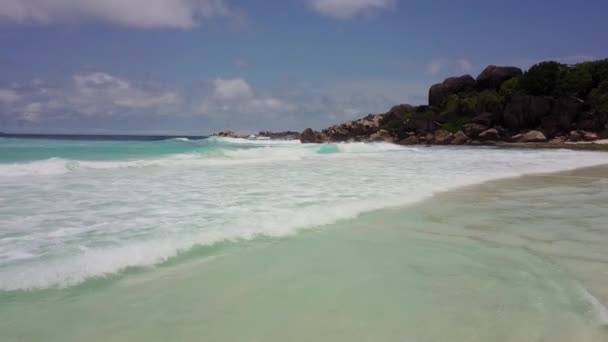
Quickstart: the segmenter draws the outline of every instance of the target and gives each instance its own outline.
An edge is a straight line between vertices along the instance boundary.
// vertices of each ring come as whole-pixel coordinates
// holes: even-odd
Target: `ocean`
[[[608,341],[608,167],[608,154],[599,152],[483,147],[407,147],[381,143],[300,144],[296,141],[258,141],[212,137],[0,136],[0,341],[519,341]]]

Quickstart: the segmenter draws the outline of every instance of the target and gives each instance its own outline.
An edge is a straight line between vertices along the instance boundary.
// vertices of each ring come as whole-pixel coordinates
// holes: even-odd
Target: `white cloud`
[[[154,83],[146,82],[137,82],[121,78],[102,72],[77,73],[71,77],[71,81],[58,86],[51,86],[39,78],[26,83],[14,83],[10,89],[0,89],[0,121],[3,117],[7,121],[42,122],[46,119],[54,119],[79,116],[127,115],[131,113],[150,114],[174,114],[182,104],[182,99],[177,91]]]
[[[435,76],[441,73],[445,66],[445,61],[439,60],[437,61],[433,61],[428,64],[426,69],[428,74]]]
[[[473,71],[473,66],[471,62],[465,59],[460,59],[456,61],[456,62],[459,68],[462,72],[469,73]]]
[[[270,113],[287,112],[296,109],[292,104],[287,103],[280,99],[273,97],[269,97],[257,96],[249,84],[243,78],[237,78],[233,79],[217,79],[212,82],[213,90],[210,96],[205,99],[199,110],[205,114],[217,114],[220,112],[230,112],[231,114],[240,113]]]
[[[371,113],[385,113],[394,105],[406,103],[415,104],[427,103],[428,86],[423,83],[413,83],[391,80],[358,79],[357,80],[317,83],[296,83],[290,82],[289,86],[284,87],[286,92],[283,98],[292,103],[297,104],[297,119],[291,127],[300,129],[308,127],[322,128],[348,120],[364,116]]]
[[[253,98],[253,92],[251,88],[247,82],[244,79],[239,78],[235,79],[217,79],[213,81],[214,90],[213,97],[217,99],[229,101],[240,100],[248,100]]]
[[[11,89],[0,89],[0,103],[5,103],[9,104],[18,101],[20,97],[15,90]]]
[[[34,126],[40,131],[55,129],[86,131],[105,128],[110,130],[135,132],[151,126],[158,132],[172,128],[217,130],[229,128],[243,131],[301,129],[308,127],[320,128],[346,120],[364,116],[369,113],[382,113],[398,103],[425,104],[428,87],[422,83],[407,83],[399,81],[365,79],[316,83],[286,81],[276,85],[275,89],[257,89],[242,78],[213,79],[205,86],[174,87],[154,82],[143,82],[99,71],[78,73],[61,82],[50,84],[40,78],[24,83],[13,83],[0,90],[0,119],[5,130],[11,127],[26,130]]]
[[[92,21],[103,22],[141,28],[176,28],[187,29],[198,25],[201,20],[217,17],[224,17],[233,15],[233,13],[223,0],[0,0],[0,20],[21,23],[34,23],[43,24]]]
[[[310,4],[314,10],[324,15],[339,18],[350,18],[371,10],[388,9],[396,5],[397,0],[310,0]]]
[[[153,110],[174,105],[178,102],[178,96],[177,92],[159,87],[153,84],[139,84],[101,72],[94,72],[74,75],[73,80],[75,88],[75,96],[69,100],[79,112],[87,114],[110,113],[115,113],[133,110]]]
[[[447,59],[438,59],[434,60],[427,64],[426,69],[427,74],[434,76],[445,75],[456,76],[456,74],[469,73],[474,72],[474,67],[472,63],[466,59],[449,60]]]

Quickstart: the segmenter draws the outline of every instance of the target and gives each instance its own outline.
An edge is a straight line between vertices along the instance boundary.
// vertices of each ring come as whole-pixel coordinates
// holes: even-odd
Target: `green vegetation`
[[[478,113],[483,112],[487,112],[498,113],[503,110],[505,101],[504,97],[494,90],[485,90],[477,94],[477,109],[476,107]]]
[[[484,90],[480,92],[470,92],[450,95],[447,99],[445,106],[441,112],[441,117],[448,121],[450,121],[456,118],[465,117],[470,118],[481,112],[490,112],[497,113],[502,111],[504,106],[505,100],[499,93],[493,90]]]
[[[591,73],[584,64],[581,64],[563,68],[556,83],[553,95],[557,97],[573,96],[578,97],[583,97],[589,93],[593,86]]]
[[[400,137],[411,131],[423,131],[440,124],[442,129],[455,133],[460,130],[475,117],[483,113],[492,113],[494,118],[491,124],[505,128],[513,132],[529,129],[541,130],[549,136],[579,127],[591,127],[595,130],[607,125],[608,111],[608,59],[568,65],[552,61],[536,64],[520,76],[500,80],[500,71],[486,76],[498,78],[502,83],[498,89],[478,85],[474,87],[455,87],[453,92],[440,94],[445,100],[436,106],[400,107],[384,116],[381,124],[382,128]],[[535,99],[529,97],[543,97],[545,99]],[[516,99],[521,96],[528,97]],[[511,107],[506,111],[507,106]]]
[[[504,82],[501,87],[499,92],[502,97],[507,100],[516,95],[520,94],[521,90],[520,85],[521,77],[515,77],[511,79]]]
[[[554,62],[544,62],[534,65],[522,76],[520,80],[507,82],[502,86],[507,97],[511,91],[515,81],[518,83],[517,90],[526,95],[545,96],[550,96],[555,98],[572,96],[583,99],[587,97],[594,88],[597,89],[602,82],[608,80],[608,59],[581,63],[573,65],[567,65]]]
[[[552,61],[539,63],[533,66],[521,76],[509,79],[502,84],[499,91],[489,90],[484,90],[480,92],[474,92],[468,91],[449,95],[445,103],[439,110],[442,116],[451,120],[455,117],[470,116],[484,112],[501,112],[506,104],[516,95],[544,96],[553,98],[574,97],[591,106],[594,111],[607,111],[606,100],[608,96],[608,59],[581,63],[573,65],[567,65]]]
[[[448,132],[455,133],[463,129],[463,127],[469,120],[468,118],[464,118],[460,117],[462,118],[456,118],[446,122],[440,127]]]
[[[608,80],[603,81],[598,87],[592,90],[589,96],[589,101],[592,107],[595,111],[600,112],[608,113]]]
[[[403,126],[403,119],[395,118],[397,117],[393,117],[388,119],[383,120],[381,124],[381,128],[390,132],[396,132],[400,130]]]
[[[539,96],[551,96],[554,92],[557,83],[560,77],[567,66],[557,62],[551,61],[549,62],[544,62],[534,65],[526,72],[524,74],[519,82],[521,89],[525,94]]]

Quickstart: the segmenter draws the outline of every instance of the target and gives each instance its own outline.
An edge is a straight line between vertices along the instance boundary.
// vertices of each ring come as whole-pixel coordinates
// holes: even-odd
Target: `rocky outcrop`
[[[483,132],[489,129],[489,127],[481,124],[473,123],[469,123],[465,125],[464,124],[463,131],[468,137],[472,138],[476,138]]]
[[[581,132],[577,131],[571,131],[568,135],[568,140],[572,142],[578,142],[582,140],[583,138]]]
[[[300,135],[300,141],[303,143],[319,143],[323,142],[323,141],[319,132],[315,131],[310,128],[306,128]]]
[[[578,72],[582,70],[582,75],[591,71],[593,83],[608,83],[608,79],[597,71],[608,66],[608,59],[594,64],[579,66],[558,65],[551,63],[533,67],[524,74],[520,68],[490,65],[481,72],[475,81],[470,75],[449,78],[432,86],[429,91],[429,105],[415,106],[404,104],[395,106],[384,114],[372,115],[330,127],[319,132],[308,130],[301,135],[302,142],[365,141],[389,141],[404,144],[483,144],[503,141],[541,144],[550,139],[556,143],[563,142],[594,140],[608,137],[608,114],[602,87],[591,85]],[[554,67],[564,70],[578,70],[577,73],[559,75],[555,80],[545,74]],[[518,77],[517,83],[508,81]]]
[[[506,107],[503,116],[503,121],[506,128],[512,131],[518,131],[522,129],[533,127],[537,127],[541,124],[542,118],[550,114],[552,107],[552,100],[544,97],[522,95],[518,95],[513,97]]]
[[[236,132],[231,130],[225,130],[213,134],[213,136],[224,137],[237,138],[241,138],[244,136],[242,136]]]
[[[437,130],[434,134],[432,143],[439,145],[446,145],[451,144],[454,138],[453,134],[447,131],[443,130]]]
[[[498,122],[500,118],[499,115],[492,113],[488,112],[484,112],[474,117],[470,122],[473,123],[478,124],[489,127],[493,126],[494,124]]]
[[[478,139],[482,142],[495,142],[500,140],[500,135],[497,129],[493,128],[491,128],[479,134]]]
[[[372,142],[395,142],[395,138],[386,130],[382,129],[377,132],[372,134],[369,138],[368,140]]]
[[[577,129],[586,131],[599,132],[606,130],[608,130],[608,112],[588,112],[586,113],[581,113],[575,126]]]
[[[566,97],[564,98],[560,98],[553,102],[552,108],[548,116],[546,116],[541,119],[540,129],[546,136],[554,136],[571,130],[584,110],[584,104],[579,100],[572,98]]]
[[[404,145],[415,145],[420,143],[420,142],[419,138],[415,135],[412,135],[400,141],[399,144]]]
[[[533,130],[526,133],[517,135],[513,137],[513,141],[520,143],[535,143],[546,142],[547,140],[546,136],[541,132],[539,131]]]
[[[516,67],[505,67],[492,65],[488,65],[476,79],[476,87],[481,90],[488,89],[498,90],[504,82],[512,78],[517,77],[522,75],[522,70]]]
[[[406,131],[411,132],[429,132],[437,130],[440,126],[439,122],[430,117],[426,117],[422,115],[417,115],[419,116],[414,115],[414,117],[409,118],[405,120],[403,126]]]
[[[455,133],[453,139],[451,143],[453,145],[463,145],[469,142],[470,140],[468,136],[463,132],[461,131],[457,131],[459,132]]]
[[[449,95],[473,89],[475,85],[475,81],[472,76],[468,75],[457,77],[452,77],[447,79],[443,82],[432,86],[429,91],[429,106],[440,107],[444,104],[447,99]]]
[[[599,139],[598,134],[597,134],[593,132],[581,131],[583,132],[580,132],[582,136],[582,140],[587,142],[594,141]]]
[[[371,114],[361,119],[354,120],[330,127],[321,131],[321,135],[330,141],[344,142],[349,140],[362,141],[368,140],[371,135],[379,131],[382,117],[381,115],[373,115]]]

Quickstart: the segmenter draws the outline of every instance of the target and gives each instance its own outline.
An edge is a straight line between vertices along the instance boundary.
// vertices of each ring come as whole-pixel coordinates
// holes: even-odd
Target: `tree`
[[[592,107],[595,111],[600,112],[608,113],[608,80],[605,80],[596,88],[592,90],[589,96],[589,101]]]
[[[605,60],[601,60],[590,62],[582,63],[589,71],[591,73],[593,84],[592,88],[596,88],[603,82],[608,80],[608,59],[603,59]]]
[[[515,77],[511,79],[504,82],[501,87],[499,92],[502,97],[508,100],[509,99],[513,96],[519,94],[521,91],[520,83],[521,79],[521,77]]]
[[[525,94],[540,96],[553,96],[556,85],[561,73],[568,66],[554,61],[549,62],[542,62],[531,67],[522,77],[519,83],[522,90]]]
[[[586,97],[593,87],[593,82],[592,75],[589,69],[590,69],[586,63],[583,63],[563,68],[562,69],[557,80],[554,92],[554,96],[558,97],[573,96],[581,98]]]

